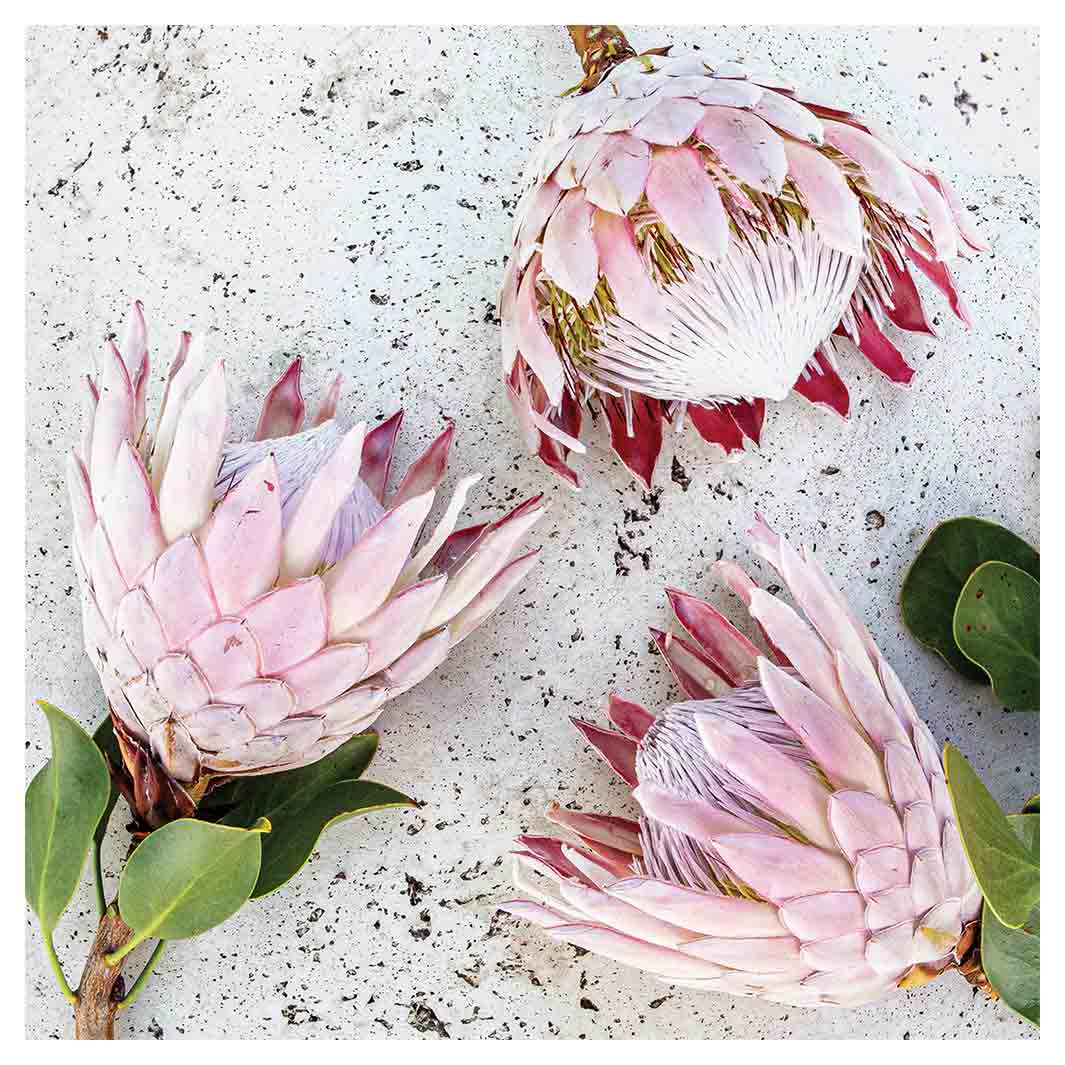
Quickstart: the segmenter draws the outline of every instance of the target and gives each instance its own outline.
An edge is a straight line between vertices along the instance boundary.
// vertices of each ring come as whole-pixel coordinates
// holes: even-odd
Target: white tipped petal
[[[169,543],[200,528],[210,515],[226,420],[226,396],[223,364],[220,359],[211,368],[199,386],[186,403],[181,415],[159,494],[159,508],[163,532]]]
[[[320,562],[324,543],[339,509],[350,496],[358,476],[366,425],[359,423],[345,434],[333,452],[317,471],[300,498],[284,533],[280,574],[282,581],[289,581],[310,575]]]
[[[548,223],[544,237],[542,257],[543,270],[561,288],[582,305],[591,300],[598,281],[598,254],[592,232],[591,224],[593,209],[586,199],[583,191],[575,188],[567,192]]]
[[[715,262],[726,256],[729,242],[729,223],[716,185],[709,175],[698,152],[690,147],[657,149],[654,153],[646,188],[647,198],[680,243],[710,261]]]
[[[435,492],[430,490],[410,499],[389,511],[363,535],[347,555],[324,574],[329,610],[330,632],[335,635],[346,633],[380,607],[394,588],[435,497]]]
[[[203,550],[220,610],[224,613],[236,612],[243,605],[268,591],[277,579],[281,558],[281,492],[277,468],[273,456],[269,456],[246,473],[238,485],[227,492],[215,510],[204,538]]]

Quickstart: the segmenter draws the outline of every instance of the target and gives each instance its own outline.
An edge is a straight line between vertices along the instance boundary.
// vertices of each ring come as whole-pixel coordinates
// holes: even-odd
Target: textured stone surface
[[[424,686],[389,707],[374,775],[425,802],[418,812],[379,814],[330,832],[306,871],[284,891],[250,906],[213,934],[171,945],[150,985],[121,1021],[126,1037],[813,1037],[814,1036],[1010,1038],[1027,1033],[1005,1009],[976,997],[958,976],[859,1012],[819,1013],[673,988],[555,943],[494,909],[509,894],[507,845],[519,829],[543,830],[547,800],[624,810],[621,789],[570,728],[567,715],[601,715],[611,689],[661,707],[675,691],[650,648],[646,625],[666,620],[663,585],[671,583],[708,596],[737,615],[706,570],[722,554],[749,559],[742,532],[756,507],[785,532],[812,544],[882,642],[938,739],[964,749],[999,799],[1014,806],[1037,787],[1038,717],[1003,714],[987,692],[968,687],[901,630],[896,595],[905,569],[924,536],[941,519],[965,513],[988,515],[1034,540],[1038,532],[1038,42],[1034,31],[992,29],[640,31],[637,45],[697,45],[708,55],[758,56],[888,122],[902,141],[950,174],[995,250],[957,271],[975,327],[966,333],[934,295],[939,340],[908,335],[899,344],[919,371],[912,391],[897,391],[856,357],[842,367],[856,396],[846,423],[799,400],[772,409],[763,448],[735,465],[716,465],[690,432],[677,442],[676,476],[667,451],[660,492],[646,496],[604,450],[584,458],[588,486],[579,496],[549,481],[522,452],[497,383],[498,324],[493,307],[524,156],[547,120],[556,94],[579,74],[562,29],[56,29],[31,30],[28,40],[28,776],[42,764],[48,747],[30,696],[45,696],[90,724],[102,713],[101,694],[81,645],[61,458],[77,437],[78,414],[70,386],[104,336],[120,327],[127,297],[145,301],[154,357],[155,401],[180,327],[209,331],[211,350],[226,355],[236,427],[254,425],[254,405],[288,359],[305,356],[306,395],[313,397],[339,369],[350,409],[371,420],[407,408],[402,457],[409,457],[453,418],[458,430],[452,476],[483,468],[487,475],[474,500],[497,514],[511,500],[544,488],[555,505],[536,534],[544,559],[523,591]],[[38,1038],[65,1035],[72,1028],[27,913],[29,1032]],[[92,899],[87,881],[55,937],[73,981],[92,933]],[[122,854],[116,830],[106,849],[113,870]]]

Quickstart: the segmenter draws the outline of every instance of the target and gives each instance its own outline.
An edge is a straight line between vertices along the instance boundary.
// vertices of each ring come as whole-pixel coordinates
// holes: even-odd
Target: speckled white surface
[[[144,299],[151,329],[156,399],[180,327],[209,330],[212,350],[225,354],[238,428],[291,354],[303,354],[309,397],[341,369],[353,412],[374,419],[407,407],[401,458],[413,455],[452,417],[458,429],[452,476],[485,469],[476,505],[492,511],[543,488],[555,505],[534,536],[544,545],[542,563],[524,589],[425,685],[386,711],[373,777],[414,793],[426,805],[415,813],[375,815],[331,831],[300,878],[208,935],[172,945],[143,996],[121,1019],[124,1038],[239,1037],[880,1037],[1017,1038],[1030,1030],[953,975],[862,1012],[809,1011],[672,988],[545,938],[494,908],[509,893],[507,848],[517,830],[542,830],[548,799],[623,812],[622,789],[570,729],[567,714],[597,717],[611,688],[659,708],[675,693],[645,633],[668,616],[661,586],[674,583],[738,611],[706,571],[719,554],[749,559],[741,531],[757,507],[791,536],[813,543],[890,655],[938,740],[958,743],[1003,802],[1015,805],[1038,787],[1038,717],[1003,714],[987,692],[967,686],[902,632],[896,601],[901,578],[925,533],[941,519],[970,512],[995,518],[1031,539],[1038,539],[1038,40],[1034,30],[980,28],[869,30],[640,29],[637,46],[671,43],[722,56],[758,56],[890,123],[897,135],[951,176],[995,250],[958,271],[976,325],[966,333],[934,296],[939,340],[909,334],[899,343],[919,371],[913,390],[899,392],[854,357],[842,367],[856,399],[848,423],[796,400],[770,411],[763,449],[736,465],[715,465],[691,433],[676,445],[682,474],[672,478],[666,453],[660,492],[646,496],[604,451],[582,461],[588,488],[572,496],[523,455],[496,380],[498,328],[493,306],[524,157],[578,68],[562,29],[240,29],[40,28],[28,33],[27,778],[46,758],[46,734],[30,698],[43,695],[90,724],[103,712],[98,682],[82,652],[61,463],[78,430],[70,384],[107,332],[120,327],[127,296]],[[28,911],[28,1033],[47,1039],[71,1032],[69,1010],[53,985]],[[93,928],[91,891],[86,881],[55,937],[74,981]],[[106,858],[115,869],[121,848],[117,816]]]

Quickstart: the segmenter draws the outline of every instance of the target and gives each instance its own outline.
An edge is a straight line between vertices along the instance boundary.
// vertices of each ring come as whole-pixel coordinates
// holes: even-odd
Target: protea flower
[[[915,267],[946,295],[957,317],[970,321],[947,265],[984,247],[956,193],[942,176],[915,160],[840,100],[827,105],[779,73],[696,55],[669,57],[651,52],[637,56],[617,27],[570,27],[587,73],[580,92],[561,103],[528,169],[501,295],[503,376],[528,449],[573,486],[579,485],[567,455],[585,450],[580,440],[583,408],[605,415],[615,453],[640,480],[650,485],[667,422],[680,429],[686,413],[699,435],[729,455],[759,441],[767,400],[781,401],[792,391],[847,416],[849,391],[837,369],[836,346],[845,339],[892,381],[906,386],[914,373],[888,335],[890,328],[933,334],[912,276]]]
[[[937,747],[890,666],[811,553],[795,550],[760,520],[751,533],[756,552],[779,572],[810,624],[730,562],[717,564],[729,585],[743,599],[767,639],[764,653],[707,603],[673,589],[667,592],[685,637],[651,631],[689,701],[671,706],[659,715],[612,696],[608,714],[619,731],[576,720],[579,730],[627,784],[640,808],[639,821],[552,807],[547,816],[580,838],[580,846],[549,837],[524,836],[517,860],[516,883],[536,900],[509,901],[501,908],[541,925],[553,936],[673,983],[806,1006],[868,1004],[899,986],[917,986],[950,966],[965,967],[982,899],[955,823]]]
[[[456,529],[468,493],[479,477],[461,479],[437,527],[418,542],[446,467],[454,429],[447,427],[390,492],[389,473],[402,410],[368,431],[362,422],[345,430],[335,416],[341,379],[335,381],[307,429],[298,361],[294,361],[267,396],[253,440],[225,442],[227,410],[223,362],[206,362],[202,341],[182,334],[153,433],[146,424],[145,401],[149,369],[145,323],[137,303],[122,350],[108,342],[97,375],[85,378],[88,409],[82,446],[68,458],[69,487],[74,517],[74,554],[81,583],[85,646],[106,692],[136,794],[130,802],[144,817],[156,804],[186,811],[213,777],[268,773],[312,763],[373,723],[386,703],[423,679],[494,610],[528,572],[538,551],[515,556],[519,543],[545,511],[537,496],[497,521]]]

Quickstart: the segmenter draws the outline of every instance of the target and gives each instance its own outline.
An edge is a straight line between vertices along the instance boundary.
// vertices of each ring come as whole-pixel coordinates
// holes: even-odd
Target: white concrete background
[[[543,830],[548,799],[624,812],[623,791],[567,724],[571,712],[598,718],[611,688],[661,708],[675,692],[645,633],[668,618],[661,587],[673,582],[737,611],[706,571],[718,554],[749,560],[742,532],[756,507],[793,537],[813,543],[890,655],[939,741],[958,743],[1003,802],[1014,806],[1038,787],[1038,716],[1003,714],[989,694],[960,681],[902,630],[896,601],[901,578],[924,536],[939,520],[969,512],[998,520],[1030,539],[1038,538],[1038,38],[1031,29],[640,29],[636,45],[696,46],[712,56],[758,56],[890,123],[898,137],[951,176],[995,250],[957,271],[976,324],[966,333],[933,295],[938,340],[908,335],[899,342],[919,371],[913,390],[897,391],[856,357],[843,367],[855,398],[847,423],[795,399],[769,413],[763,449],[735,465],[715,465],[690,433],[676,447],[690,487],[672,481],[667,453],[661,493],[647,497],[605,451],[582,462],[588,488],[572,496],[522,453],[496,380],[498,327],[493,310],[524,158],[578,68],[563,29],[38,28],[28,33],[27,779],[46,759],[46,733],[30,699],[44,695],[89,725],[102,714],[101,691],[81,648],[61,459],[78,434],[71,383],[135,295],[145,301],[153,341],[155,401],[180,327],[209,330],[212,350],[225,354],[237,428],[253,425],[255,405],[291,354],[304,354],[309,399],[341,369],[352,414],[373,419],[407,408],[402,457],[413,456],[450,417],[458,427],[452,475],[486,471],[475,505],[493,514],[515,499],[544,489],[555,505],[537,533],[544,559],[524,590],[415,694],[390,705],[373,777],[412,792],[426,804],[417,813],[377,815],[333,830],[298,880],[206,936],[172,945],[142,998],[120,1021],[125,1038],[240,1037],[612,1038],[863,1037],[1018,1038],[1029,1030],[954,975],[861,1012],[811,1011],[671,988],[549,940],[494,909],[509,892],[507,846],[518,830]],[[68,1035],[72,1020],[51,979],[28,911],[28,1032],[41,1039]],[[57,932],[57,948],[75,981],[94,925],[87,881]],[[121,850],[118,816],[106,857],[115,870]]]

